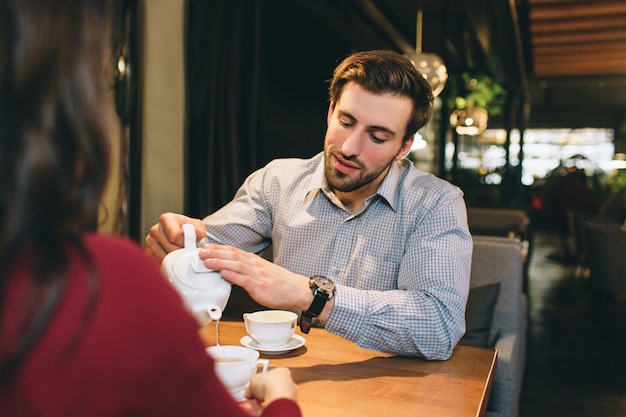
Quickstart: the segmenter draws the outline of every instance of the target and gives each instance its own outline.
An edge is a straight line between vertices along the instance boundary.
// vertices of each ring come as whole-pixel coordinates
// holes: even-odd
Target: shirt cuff
[[[361,333],[361,328],[367,320],[368,310],[367,291],[341,285],[336,285],[335,302],[333,309],[325,325],[326,330],[348,340],[356,343]]]

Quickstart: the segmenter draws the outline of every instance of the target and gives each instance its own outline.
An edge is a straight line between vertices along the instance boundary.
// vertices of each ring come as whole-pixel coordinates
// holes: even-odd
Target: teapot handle
[[[193,224],[183,224],[182,226],[184,237],[184,248],[187,249],[191,248],[195,248],[197,247],[196,238],[195,228]]]

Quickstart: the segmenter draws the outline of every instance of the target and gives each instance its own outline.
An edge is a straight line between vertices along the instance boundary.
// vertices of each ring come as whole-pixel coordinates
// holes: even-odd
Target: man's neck
[[[336,190],[332,190],[337,197],[348,211],[353,214],[362,208],[366,199],[376,193],[380,185],[386,176],[389,170],[387,170],[372,182],[354,191],[344,192]]]

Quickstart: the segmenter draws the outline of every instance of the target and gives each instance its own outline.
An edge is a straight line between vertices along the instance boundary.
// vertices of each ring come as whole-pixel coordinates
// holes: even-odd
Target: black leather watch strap
[[[330,298],[328,294],[318,291],[314,292],[314,298],[306,313],[310,314],[312,317],[316,317],[320,315],[323,309],[327,302]]]
[[[310,330],[312,323],[313,316],[305,312],[303,312],[300,318],[300,329],[302,333],[308,334]]]
[[[309,285],[314,298],[308,309],[302,313],[300,320],[300,329],[305,334],[309,332],[312,324],[312,319],[320,315],[326,304],[334,295],[334,285],[332,281],[322,276],[311,276]],[[320,286],[316,283],[319,282]]]

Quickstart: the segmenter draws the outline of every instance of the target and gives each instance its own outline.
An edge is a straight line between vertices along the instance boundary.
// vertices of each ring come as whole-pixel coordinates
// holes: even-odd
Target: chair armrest
[[[488,407],[488,411],[496,411],[500,417],[517,417],[519,412],[519,406],[523,381],[526,355],[527,331],[527,298],[522,294],[519,305],[517,324],[514,329],[501,334],[496,341],[494,347],[498,352],[496,370],[493,387]]]
[[[521,335],[513,334],[508,334],[503,336],[498,339],[494,348],[498,351],[497,364],[493,387],[490,398],[488,410],[496,411],[500,417],[517,417],[519,409],[525,362],[525,333]]]

